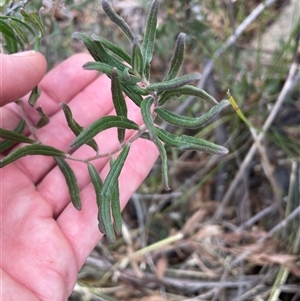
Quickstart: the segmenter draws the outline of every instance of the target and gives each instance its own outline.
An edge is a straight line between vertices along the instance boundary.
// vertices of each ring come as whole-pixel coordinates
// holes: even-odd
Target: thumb
[[[30,92],[41,80],[45,74],[47,65],[44,57],[41,53],[33,51],[25,51],[27,52],[22,52],[11,55],[0,54],[0,105],[3,105],[9,102],[14,101]]]

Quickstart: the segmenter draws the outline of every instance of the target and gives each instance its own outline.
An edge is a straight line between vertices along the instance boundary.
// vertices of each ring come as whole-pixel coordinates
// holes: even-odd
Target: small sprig
[[[41,122],[31,129],[33,135],[35,139],[31,139],[22,134],[24,125],[12,131],[0,129],[0,137],[6,139],[0,144],[23,143],[29,144],[12,151],[0,161],[0,167],[4,167],[22,157],[30,155],[38,155],[53,156],[65,178],[69,191],[71,201],[76,209],[81,210],[82,206],[76,177],[66,160],[73,160],[80,161],[87,165],[87,170],[95,191],[98,210],[98,221],[99,229],[111,243],[115,242],[116,238],[122,231],[122,223],[119,196],[119,177],[129,153],[131,144],[140,138],[147,139],[155,144],[159,152],[161,159],[162,182],[165,189],[169,189],[167,147],[174,147],[182,151],[188,150],[209,152],[215,154],[224,155],[228,153],[227,149],[210,141],[186,135],[176,135],[157,126],[156,117],[158,116],[163,120],[178,127],[191,129],[203,126],[231,103],[241,118],[247,123],[231,95],[219,103],[205,91],[190,84],[202,78],[200,73],[179,75],[184,58],[185,42],[185,33],[179,33],[170,63],[163,81],[156,83],[151,83],[151,64],[156,34],[157,18],[160,0],[153,0],[150,6],[144,37],[141,39],[134,34],[124,19],[119,16],[107,0],[101,0],[103,9],[112,22],[118,25],[133,46],[129,54],[120,47],[94,34],[90,36],[83,33],[75,32],[73,37],[83,42],[95,61],[85,63],[83,68],[87,70],[95,70],[108,76],[111,80],[111,93],[116,115],[103,116],[85,128],[81,126],[75,121],[70,107],[64,103],[60,104],[65,116],[68,126],[76,137],[69,147],[71,152],[86,144],[93,148],[97,154],[88,158],[76,158],[70,154],[47,145],[42,145],[34,134],[36,128],[48,122],[47,115],[40,108],[36,109],[41,116]],[[211,105],[209,111],[198,117],[181,116],[165,108],[166,103],[182,95],[193,96]],[[115,149],[107,153],[100,153],[95,136],[109,128],[115,128],[118,134],[119,146]],[[110,156],[110,169],[104,181],[102,181],[95,166],[90,162],[105,156]],[[139,108],[144,123],[141,127],[129,117],[127,102],[131,100]],[[23,14],[26,20],[31,20],[31,25],[40,28],[39,22],[33,15]],[[33,107],[39,96],[37,88],[33,93],[30,102]],[[131,137],[126,140],[126,130],[133,130]],[[11,27],[15,28],[16,24],[10,22]],[[125,94],[129,99],[125,100]]]

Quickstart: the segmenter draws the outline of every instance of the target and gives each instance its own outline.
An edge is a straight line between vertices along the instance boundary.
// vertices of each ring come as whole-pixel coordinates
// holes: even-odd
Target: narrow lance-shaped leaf
[[[181,135],[182,141],[181,139],[182,146],[179,148],[182,150],[193,150],[209,152],[214,154],[225,155],[228,153],[228,150],[222,146],[214,144],[214,143],[198,138],[185,135]]]
[[[154,98],[151,96],[149,96],[142,101],[141,106],[141,111],[143,120],[149,132],[150,138],[153,141],[155,141],[157,136],[156,129],[155,125],[154,125],[150,109],[151,109],[151,106],[154,102]]]
[[[128,129],[139,130],[139,125],[123,116],[104,116],[93,123],[87,128],[78,135],[78,136],[71,145],[71,149],[75,149],[81,146],[90,140],[96,135],[101,132],[107,129],[114,127]]]
[[[87,70],[97,70],[97,71],[105,73],[107,76],[111,78],[112,72],[114,68],[114,67],[111,66],[105,63],[99,62],[88,62],[83,65],[83,68]],[[126,77],[125,77],[124,73],[118,70],[118,72],[119,78],[122,83],[131,84],[135,84],[139,82],[140,82],[140,78],[139,78],[135,76],[130,76],[130,80]]]
[[[162,180],[164,187],[165,190],[169,190],[170,188],[168,182],[168,163],[167,154],[164,146],[162,142],[158,139],[156,139],[155,143],[159,151],[162,162],[161,162]]]
[[[12,147],[15,143],[15,141],[11,140],[9,140],[3,136],[0,137],[6,140],[1,141],[0,144],[0,152],[3,152],[8,149]],[[25,125],[25,121],[26,120],[22,119],[14,130],[13,132],[19,134],[21,134],[23,132]],[[31,139],[29,138],[27,137],[27,139]]]
[[[105,63],[111,66],[112,67],[117,67],[118,70],[122,71],[127,67],[123,63],[116,58],[110,55],[103,46],[101,42],[97,40],[93,40],[94,46],[95,46],[95,50],[101,62]]]
[[[64,176],[67,184],[70,196],[72,203],[77,210],[81,210],[82,209],[82,205],[81,203],[79,187],[78,186],[76,177],[73,171],[67,162],[62,158],[58,157],[54,157],[55,160],[57,164]]]
[[[120,58],[122,59],[129,64],[131,63],[131,56],[120,47],[109,41],[101,37],[94,34],[92,34],[91,37],[92,40],[101,42],[104,47],[109,50]]]
[[[190,74],[179,77],[178,78],[163,82],[159,83],[151,84],[146,87],[146,89],[150,92],[158,92],[172,90],[183,86],[190,82],[201,79],[201,74],[197,73],[192,73],[194,74]]]
[[[24,21],[31,24],[40,31],[40,37],[44,35],[45,33],[45,29],[43,24],[41,20],[38,15],[37,16],[34,12],[30,12],[28,13],[22,8],[21,7],[20,12],[24,18]]]
[[[41,18],[34,12],[29,12],[29,16],[33,21],[33,25],[34,23],[39,30],[41,34],[40,37],[44,36],[45,34],[45,27],[43,23]]]
[[[112,195],[111,204],[111,209],[114,222],[114,228],[117,235],[121,235],[122,231],[122,221],[120,204],[119,185],[118,180],[117,182]],[[110,164],[111,169],[113,165],[115,160],[112,158],[111,157]]]
[[[127,107],[124,96],[123,95],[122,86],[118,76],[118,72],[116,68],[114,68],[112,72],[111,81],[111,89],[113,102],[116,112],[117,116],[122,116],[127,117]],[[125,136],[125,129],[121,128],[118,128],[118,139],[121,144],[124,140]]]
[[[15,23],[17,23],[20,28],[26,28],[26,30],[28,30],[33,36],[35,35],[35,31],[34,31],[32,26],[29,25],[25,22],[16,17],[10,16],[3,16],[2,14],[1,19],[3,20],[7,20],[5,21],[11,20]]]
[[[98,209],[98,225],[100,232],[104,234],[105,232],[104,225],[102,220],[101,209],[101,192],[103,185],[103,183],[100,177],[98,172],[94,166],[89,162],[87,164],[90,177],[95,190],[97,203]]]
[[[23,157],[31,155],[55,156],[65,157],[67,154],[64,152],[53,147],[47,145],[37,144],[32,144],[17,149],[13,151],[1,160],[0,161],[0,168],[1,168]]]
[[[122,84],[124,93],[125,93],[139,108],[143,99],[141,95],[133,89],[130,87],[134,85],[128,85]]]
[[[41,94],[39,89],[36,85],[35,89],[34,87],[31,93],[28,101],[29,105],[31,105],[33,107],[36,103]]]
[[[8,23],[0,19],[0,33],[1,31],[3,35],[11,39],[16,39],[15,34],[13,30],[9,25]]]
[[[159,105],[163,106],[167,101],[174,97],[179,97],[183,95],[188,95],[197,97],[205,101],[206,101],[212,105],[217,105],[218,103],[212,96],[202,89],[189,85],[184,85],[184,86],[177,88],[173,90],[164,92],[160,98],[159,101]]]
[[[154,46],[155,40],[157,21],[157,17],[159,5],[159,0],[153,0],[150,6],[150,7],[147,19],[146,28],[143,41],[142,48],[142,53],[144,60],[144,74],[147,80],[150,76],[150,63],[152,59],[152,54]]]
[[[177,77],[179,71],[184,59],[185,45],[185,35],[184,33],[180,33],[177,38],[175,49],[173,56],[171,60],[170,67],[168,71],[167,75],[164,80],[164,81],[168,81],[173,79]]]
[[[17,132],[8,130],[6,129],[0,128],[0,137],[2,138],[13,142],[26,143],[32,144],[35,143],[35,140],[33,140],[22,134]],[[1,147],[1,151],[3,151],[2,149]]]
[[[129,26],[122,17],[119,16],[114,10],[107,0],[102,0],[101,3],[102,3],[102,7],[107,16],[123,31],[131,43],[134,40],[135,36],[131,30]]]
[[[104,224],[106,237],[111,243],[115,242],[115,238],[114,229],[112,224],[111,213],[111,204],[112,196],[115,190],[116,184],[130,149],[130,143],[126,144],[111,168],[104,182],[103,187],[101,192],[101,196],[102,204],[101,202],[102,209],[101,211],[102,215],[102,219]]]
[[[18,23],[11,19],[8,19],[8,22],[10,25],[14,30],[22,41],[26,44],[30,43],[29,42],[26,34],[22,28]]]
[[[89,37],[85,34],[79,32],[75,32],[72,34],[72,38],[74,38],[83,42],[86,47],[96,62],[97,61],[101,61],[100,57],[99,57],[97,52],[95,48],[95,46],[91,38]]]
[[[0,32],[2,32],[5,42],[5,47],[9,53],[14,53],[18,51],[18,40],[14,32],[10,26],[4,21],[3,22],[0,18]]]
[[[159,139],[160,139],[167,144],[173,147],[175,147],[179,149],[184,151],[189,150],[201,151],[210,152],[216,154],[224,155],[228,153],[227,149],[223,147],[202,139],[188,136],[184,135],[180,136],[177,136],[166,131],[158,127],[157,131]]]
[[[48,124],[50,121],[50,119],[47,114],[43,111],[41,106],[40,106],[36,108],[36,110],[40,116],[41,117],[36,126],[36,128],[41,128]]]
[[[142,52],[140,46],[138,42],[138,39],[135,39],[133,44],[132,53],[131,65],[133,69],[133,71],[141,76],[143,76],[144,68],[144,64]]]
[[[229,105],[230,105],[230,102],[226,99],[221,101],[218,105],[216,105],[210,109],[210,111],[199,117],[194,118],[192,117],[182,116],[172,112],[163,108],[155,108],[155,112],[165,121],[173,125],[179,126],[185,128],[197,128],[204,125],[205,124],[215,116],[223,109]]]
[[[67,121],[67,123],[72,132],[77,136],[85,129],[77,123],[73,117],[72,113],[68,105],[64,103],[60,103],[61,108],[62,108]],[[88,145],[93,148],[97,153],[99,149],[97,144],[95,140],[93,139],[92,139],[86,143]]]

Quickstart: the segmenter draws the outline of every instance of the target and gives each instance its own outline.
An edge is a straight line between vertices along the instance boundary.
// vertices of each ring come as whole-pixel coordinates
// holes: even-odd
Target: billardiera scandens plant
[[[159,83],[151,83],[150,76],[150,65],[152,58],[156,31],[159,0],[152,0],[148,14],[145,33],[143,39],[133,33],[125,20],[118,15],[107,0],[102,0],[102,7],[107,15],[124,33],[132,45],[132,53],[127,53],[120,47],[99,36],[94,35],[88,36],[84,33],[74,32],[73,37],[83,42],[95,61],[88,62],[82,67],[88,70],[96,70],[107,75],[111,80],[111,92],[116,115],[102,117],[85,129],[75,121],[67,104],[62,103],[61,107],[65,115],[67,123],[70,129],[76,136],[70,147],[72,151],[86,144],[95,150],[95,156],[91,158],[82,158],[82,162],[87,165],[87,169],[94,187],[99,210],[98,217],[100,231],[105,234],[110,242],[115,242],[115,233],[120,234],[122,229],[122,223],[120,210],[118,178],[128,155],[132,143],[139,138],[147,139],[151,141],[157,146],[161,159],[162,178],[165,189],[169,189],[168,178],[168,170],[166,146],[174,147],[183,151],[188,150],[203,151],[223,155],[229,153],[226,148],[196,137],[185,135],[178,136],[163,129],[154,123],[157,116],[170,124],[184,128],[197,128],[203,126],[223,109],[230,104],[229,100],[223,100],[219,103],[210,95],[203,90],[189,84],[200,79],[201,75],[197,73],[178,76],[179,71],[184,59],[185,39],[185,33],[178,34],[174,53],[170,63],[168,71],[163,81]],[[24,120],[14,131],[0,129],[0,135],[4,140],[0,143],[1,151],[10,148],[16,141],[29,144],[12,151],[0,161],[1,168],[24,156],[31,155],[39,155],[52,156],[64,175],[69,189],[71,199],[76,209],[80,210],[82,206],[76,178],[67,161],[74,159],[71,155],[48,145],[44,145],[22,134],[24,126]],[[184,95],[191,95],[209,103],[212,107],[208,112],[201,116],[195,118],[178,115],[165,108],[164,105],[173,98]],[[99,133],[110,128],[116,128],[120,145],[116,150],[106,154],[102,154],[94,138]],[[111,156],[111,169],[103,183],[97,172],[91,161],[104,156]],[[124,94],[140,108],[144,124],[140,126],[128,118],[128,111]],[[125,133],[126,129],[135,130],[136,134],[127,141],[125,139]],[[120,151],[115,160],[112,155]],[[45,119],[44,112],[40,116]]]

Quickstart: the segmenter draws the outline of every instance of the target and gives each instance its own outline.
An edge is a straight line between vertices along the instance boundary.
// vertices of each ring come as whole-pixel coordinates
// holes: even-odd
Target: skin
[[[1,252],[0,261],[1,265],[0,284],[1,300],[33,300],[65,301],[71,293],[76,281],[77,274],[88,256],[103,235],[98,231],[97,209],[94,191],[88,175],[86,163],[68,160],[77,177],[83,206],[82,211],[77,211],[70,202],[68,191],[64,178],[51,157],[35,156],[28,156],[0,170],[0,198]],[[1,55],[0,110],[0,126],[12,130],[18,123],[21,117],[19,108],[12,101],[22,98],[26,113],[33,124],[39,119],[35,110],[26,105],[27,96],[23,96],[38,84],[43,93],[37,102],[51,118],[51,123],[36,132],[40,141],[66,151],[74,138],[74,134],[69,130],[59,103],[66,102],[71,108],[74,118],[84,127],[104,115],[114,114],[110,91],[110,80],[105,76],[99,76],[96,72],[82,70],[82,64],[92,60],[90,56],[83,54],[76,55],[59,65],[46,75],[46,61],[40,53],[26,53],[22,56]],[[140,138],[132,144],[130,152],[120,177],[120,192],[121,206],[123,209],[129,198],[144,180],[158,156],[155,145]],[[116,129],[110,129],[95,137],[102,153],[115,149],[118,145]],[[99,172],[103,180],[109,171],[109,157],[92,162]],[[89,146],[84,146],[71,155],[78,158],[86,158],[94,155],[94,151]],[[142,123],[138,108],[130,100],[128,104],[129,118]],[[127,131],[127,139],[133,132]],[[27,128],[24,133],[30,134]]]

